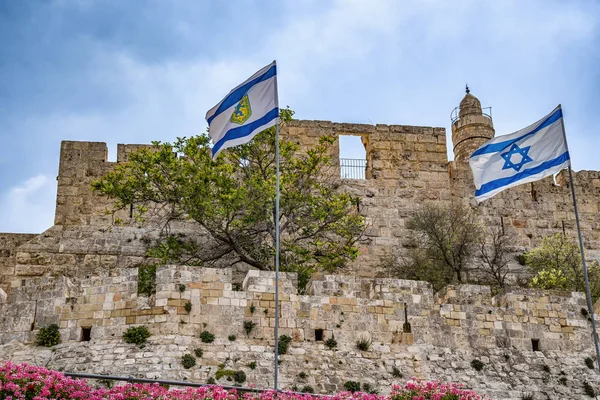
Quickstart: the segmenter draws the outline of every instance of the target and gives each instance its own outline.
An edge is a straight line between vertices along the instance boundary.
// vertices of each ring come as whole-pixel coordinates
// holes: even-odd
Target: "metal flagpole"
[[[600,348],[599,346],[592,300],[589,281],[587,265],[586,264],[584,249],[579,217],[578,209],[574,187],[574,183],[571,165],[569,165],[568,169],[569,173],[571,190],[578,234],[579,244],[583,268],[586,287],[587,302],[592,325],[595,347],[597,358],[597,362],[600,370]],[[561,122],[565,143],[568,150],[568,145],[566,137],[566,133],[564,125],[564,115],[562,115]],[[561,114],[562,112],[562,106],[561,108]]]
[[[279,221],[280,217],[280,165],[279,142],[279,117],[276,124],[275,146],[276,148],[276,190],[275,213],[275,285],[275,328],[274,332],[275,336],[274,355],[274,390],[278,391],[278,349],[279,337],[278,333],[279,321],[279,275],[280,253],[280,225]],[[275,79],[275,90],[278,97],[277,82]]]

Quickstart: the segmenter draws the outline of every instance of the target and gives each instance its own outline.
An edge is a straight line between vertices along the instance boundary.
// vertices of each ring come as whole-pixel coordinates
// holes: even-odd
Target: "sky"
[[[463,97],[466,82],[485,108],[491,105],[496,135],[511,133],[536,121],[562,102],[573,168],[600,171],[600,1],[522,0],[485,1],[471,0],[235,0],[159,0],[0,0],[0,232],[43,232],[53,224],[60,145],[61,140],[99,141],[108,143],[110,161],[116,158],[116,143],[148,143],[153,140],[169,141],[206,130],[205,113],[236,85],[273,60],[277,60],[280,106],[290,105],[298,118],[372,124],[396,124],[444,127],[451,148],[450,114]],[[352,158],[358,154],[351,148],[344,156]]]

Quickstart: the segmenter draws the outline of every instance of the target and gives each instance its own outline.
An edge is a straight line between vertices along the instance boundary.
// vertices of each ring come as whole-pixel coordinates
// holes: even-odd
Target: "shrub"
[[[254,361],[251,362],[247,364],[247,367],[250,368],[251,370],[255,370],[257,365],[258,364]]]
[[[370,339],[366,338],[361,338],[356,342],[356,346],[359,350],[364,351],[368,351],[372,343],[372,342]]]
[[[186,301],[184,308],[187,313],[190,313],[192,309],[192,303],[188,301],[187,303]]]
[[[392,376],[396,378],[402,378],[403,376],[403,375],[399,369],[395,366],[393,366],[392,369]]]
[[[195,366],[196,365],[196,361],[195,357],[190,354],[184,354],[182,358],[182,365],[185,369],[189,369]]]
[[[543,369],[544,372],[549,373],[551,372],[551,370],[549,366],[547,365],[543,365],[542,369]]]
[[[534,395],[531,393],[523,393],[521,396],[521,400],[534,400]]]
[[[594,362],[592,358],[590,357],[586,357],[584,360],[584,361],[586,365],[589,369],[594,369]]]
[[[144,326],[138,326],[134,327],[131,327],[126,330],[123,335],[123,338],[126,343],[130,343],[140,345],[144,344],[151,335],[150,331]]]
[[[195,357],[202,358],[203,354],[203,350],[200,348],[195,348],[194,350],[194,354],[197,356]]]
[[[256,323],[252,321],[248,320],[243,321],[243,325],[246,335],[248,335],[252,332],[256,325]]]
[[[361,390],[365,393],[372,394],[378,394],[378,391],[374,388],[368,383],[363,383],[362,387],[363,389]]]
[[[228,340],[233,342],[234,341],[237,339],[236,335],[229,335],[228,338]]]
[[[57,324],[52,324],[47,327],[40,328],[36,336],[36,345],[40,346],[51,347],[56,345],[60,343],[60,337],[59,328]]]
[[[214,341],[215,337],[213,334],[205,330],[206,331],[201,332],[199,336],[202,342],[205,343],[211,343]]]
[[[235,372],[234,370],[225,369],[223,368],[219,368],[215,374],[216,381],[222,378],[223,377],[227,377],[229,381],[234,376]]]
[[[559,378],[559,382],[563,385],[566,386],[568,381],[568,379],[564,376],[563,376]]]
[[[186,285],[184,284],[179,284],[178,288],[180,293],[186,292],[185,291],[186,289]]]
[[[253,304],[251,304],[249,308],[250,313],[253,314],[254,314],[254,313],[256,309],[255,305]]]
[[[580,311],[582,316],[587,317],[589,313],[588,309],[583,307],[582,307]]]
[[[278,353],[279,355],[286,354],[289,348],[290,342],[291,344],[292,339],[290,336],[286,335],[282,335],[279,337],[278,346]]]
[[[215,378],[214,377],[210,377],[208,378],[206,383],[210,385],[212,385],[216,384]]]
[[[333,349],[337,347],[337,342],[333,337],[328,339],[325,342],[325,346],[330,349]]]
[[[307,378],[307,374],[304,372],[300,372],[298,375],[299,378],[301,379],[305,379]]]
[[[156,265],[138,265],[138,284],[137,293],[149,296],[153,295],[156,291]]]
[[[584,392],[590,397],[594,398],[596,395],[595,389],[587,382],[584,382],[583,385]]]
[[[314,390],[311,386],[307,385],[306,385],[301,388],[301,392],[306,393],[314,393]]]
[[[353,381],[348,381],[344,383],[344,388],[348,391],[352,393],[356,392],[360,392],[360,390],[361,386],[359,382]]]
[[[484,367],[485,366],[484,363],[477,359],[473,359],[470,364],[472,368],[476,370],[477,371],[481,371]]]
[[[237,384],[243,384],[246,380],[246,375],[244,371],[240,370],[236,371],[235,371],[233,376],[234,380]]]

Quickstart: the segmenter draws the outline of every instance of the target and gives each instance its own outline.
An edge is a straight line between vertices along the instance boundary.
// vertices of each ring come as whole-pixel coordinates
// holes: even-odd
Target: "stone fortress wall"
[[[505,191],[480,205],[474,204],[474,190],[465,156],[494,133],[491,120],[483,115],[478,99],[467,93],[453,127],[455,161],[448,163],[444,128],[333,123],[324,121],[291,121],[281,133],[305,148],[317,143],[321,135],[359,135],[366,148],[366,180],[342,180],[343,188],[356,194],[370,224],[358,260],[339,276],[314,276],[307,295],[298,295],[293,274],[284,278],[280,330],[293,338],[290,354],[283,356],[281,379],[283,387],[311,385],[320,392],[338,391],[346,380],[362,380],[387,391],[390,382],[400,380],[390,374],[394,366],[406,377],[415,376],[464,382],[497,398],[519,398],[521,392],[541,391],[553,398],[578,398],[583,380],[600,387],[599,376],[584,365],[583,358],[593,355],[590,324],[580,310],[586,306],[582,294],[515,290],[492,298],[488,287],[462,285],[434,294],[427,283],[394,280],[382,266],[383,258],[403,251],[408,242],[407,220],[422,203],[449,204],[455,200],[472,206],[488,224],[502,225],[522,250],[537,245],[543,236],[562,231],[576,238],[569,183],[560,175],[556,186],[551,178]],[[230,269],[210,270],[171,265],[158,270],[156,296],[137,296],[137,266],[145,262],[144,236],[153,235],[153,228],[136,224],[130,217],[132,210],[121,210],[118,215],[126,224],[114,226],[112,216],[105,214],[112,202],[91,191],[90,184],[116,164],[108,161],[106,143],[63,142],[61,146],[55,225],[39,235],[0,234],[0,356],[70,370],[204,381],[224,362],[227,368],[246,370],[249,383],[268,387],[272,369],[274,291],[272,274],[249,270],[240,291],[231,290],[239,283]],[[575,178],[587,254],[595,259],[600,256],[600,220],[597,216],[600,196],[600,171],[580,171]],[[51,323],[59,323],[63,342],[53,351],[31,345],[38,329]],[[147,325],[154,334],[143,349],[123,343],[121,335],[128,326]],[[203,347],[205,355],[194,369],[186,370],[181,367],[181,355]],[[128,154],[144,145],[118,145],[117,163],[127,161]],[[374,341],[370,352],[357,351],[355,341],[364,335]],[[204,328],[217,334],[214,344],[202,344],[197,336]],[[335,336],[339,349],[329,351],[314,330],[322,330],[324,340]],[[248,338],[243,332],[243,319],[257,322],[257,328]],[[469,364],[475,357],[486,364],[480,373]],[[403,333],[405,303],[412,333]],[[91,341],[81,342],[84,328],[91,334]],[[244,367],[254,360],[259,365],[255,371]],[[189,316],[183,306],[189,300],[193,305]],[[182,223],[174,228],[189,232],[190,226]],[[227,340],[229,333],[238,336],[234,343]],[[337,161],[338,141],[331,156]],[[558,382],[566,376],[566,386]]]

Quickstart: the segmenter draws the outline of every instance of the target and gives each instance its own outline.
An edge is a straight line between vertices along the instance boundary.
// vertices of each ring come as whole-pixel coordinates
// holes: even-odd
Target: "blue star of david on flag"
[[[502,169],[504,170],[512,167],[515,171],[520,171],[524,164],[528,163],[533,161],[531,157],[527,156],[531,146],[520,148],[516,143],[511,146],[510,151],[500,154],[505,161]],[[521,161],[516,163],[511,160],[513,155],[521,155]]]

